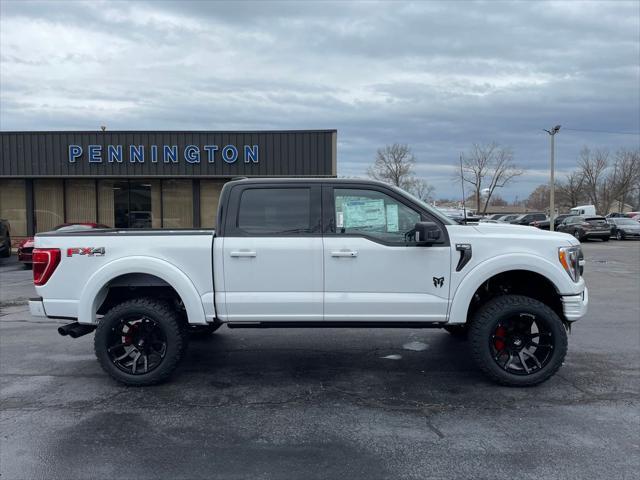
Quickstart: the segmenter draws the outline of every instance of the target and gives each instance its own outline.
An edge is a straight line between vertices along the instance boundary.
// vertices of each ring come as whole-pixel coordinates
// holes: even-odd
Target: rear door
[[[258,183],[234,186],[229,197],[223,242],[224,285],[215,287],[224,289],[227,321],[267,321],[300,320],[317,321],[323,318],[323,255],[321,225],[320,185],[289,182],[280,184],[262,184]]]
[[[334,184],[323,189],[323,209],[325,218],[324,257],[324,317],[326,321],[445,321],[448,307],[450,270],[450,251],[446,229],[442,227],[445,245],[417,246],[412,231],[419,220],[436,221],[392,190],[382,187],[359,184]]]

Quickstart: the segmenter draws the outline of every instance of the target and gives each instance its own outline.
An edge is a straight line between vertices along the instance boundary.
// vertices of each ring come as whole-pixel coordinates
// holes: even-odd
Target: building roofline
[[[18,130],[14,131],[10,130],[0,130],[0,134],[97,134],[111,134],[115,133],[124,134],[140,133],[169,134],[183,134],[187,133],[196,134],[263,134],[286,133],[337,133],[337,129],[294,129],[290,130],[104,130],[106,131],[98,130]]]

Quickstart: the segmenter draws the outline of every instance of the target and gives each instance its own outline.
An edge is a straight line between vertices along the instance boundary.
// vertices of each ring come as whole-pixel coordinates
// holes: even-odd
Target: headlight
[[[567,273],[574,282],[578,282],[580,277],[581,271],[580,264],[581,250],[580,246],[572,246],[570,247],[560,247],[558,250],[558,257],[561,264]]]

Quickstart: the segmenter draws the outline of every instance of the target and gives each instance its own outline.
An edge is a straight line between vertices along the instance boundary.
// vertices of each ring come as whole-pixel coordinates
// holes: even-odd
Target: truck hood
[[[542,230],[535,227],[519,225],[505,224],[495,224],[484,223],[471,226],[479,233],[494,236],[517,237],[535,237],[535,238],[560,241],[569,241],[570,244],[579,244],[578,240],[569,234],[558,232],[551,232],[546,230]]]

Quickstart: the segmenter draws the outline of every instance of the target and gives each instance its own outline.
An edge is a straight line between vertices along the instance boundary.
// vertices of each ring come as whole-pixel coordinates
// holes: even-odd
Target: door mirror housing
[[[436,223],[428,221],[422,221],[415,224],[415,240],[418,245],[430,245],[439,243],[443,243],[443,233],[440,227]]]

